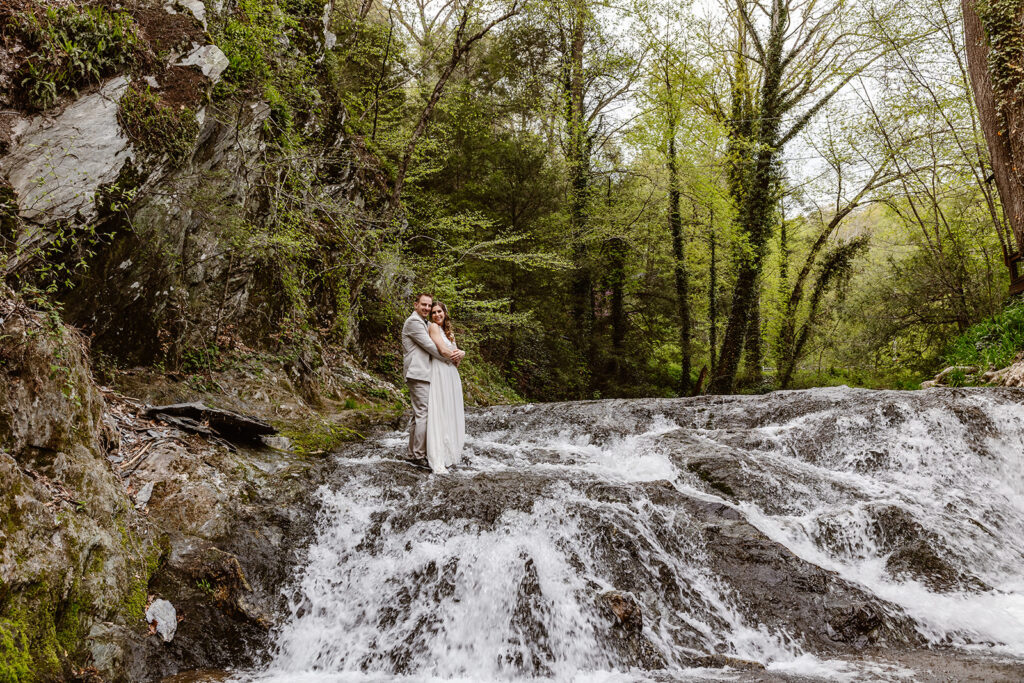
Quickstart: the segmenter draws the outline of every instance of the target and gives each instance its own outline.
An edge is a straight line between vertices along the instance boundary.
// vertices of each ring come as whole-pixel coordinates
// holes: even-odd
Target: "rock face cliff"
[[[228,338],[260,347],[320,330],[341,345],[351,344],[362,332],[354,322],[360,301],[380,301],[380,289],[390,286],[371,270],[358,236],[386,182],[370,156],[344,131],[345,109],[331,83],[332,56],[324,52],[327,11],[322,4],[255,2],[200,3],[140,1],[123,6],[17,3],[0,9],[7,58],[0,62],[0,129],[0,218],[3,224],[3,265],[5,277],[56,291],[63,303],[66,319],[92,335],[94,349],[121,362],[182,364],[191,354],[226,345]],[[362,310],[361,325],[373,327],[373,314]]]
[[[354,402],[395,401],[394,388],[354,366],[344,349],[366,348],[387,322],[385,294],[402,280],[373,249],[373,216],[387,180],[369,152],[346,131],[338,64],[329,52],[331,11],[322,2],[140,0],[124,3],[17,0],[0,4],[0,269],[7,286],[0,299],[0,681],[71,680],[97,673],[106,681],[153,680],[188,668],[256,663],[266,647],[268,629],[284,606],[279,591],[308,532],[311,498],[325,461],[312,454],[356,432],[333,423],[296,431],[293,452],[199,436],[142,413],[142,404],[94,383],[90,358],[102,357],[104,367],[149,366],[120,375],[134,396],[167,403],[201,398],[208,387],[222,404],[276,420],[305,419],[321,397]],[[234,367],[220,375],[210,362],[229,351],[260,358],[254,366]],[[175,615],[161,620],[159,634],[149,633],[145,613],[167,612],[165,599]]]

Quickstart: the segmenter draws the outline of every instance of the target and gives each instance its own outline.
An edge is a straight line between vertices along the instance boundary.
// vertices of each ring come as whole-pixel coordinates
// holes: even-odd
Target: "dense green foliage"
[[[945,362],[949,365],[976,366],[982,371],[1003,368],[1010,364],[1024,348],[1024,302],[1018,299],[1011,302],[998,314],[971,327],[951,342],[944,355]]]
[[[159,155],[166,154],[174,164],[182,162],[192,149],[199,129],[194,110],[186,107],[174,108],[161,104],[159,96],[147,86],[143,88],[129,87],[119,102],[118,119],[121,126],[132,141],[143,151]]]
[[[160,360],[181,369],[210,361],[199,349],[223,349],[229,332],[292,354],[333,345],[355,351],[376,371],[398,379],[401,363],[397,333],[415,292],[430,291],[450,306],[460,346],[471,352],[463,373],[479,400],[557,399],[761,390],[839,382],[906,387],[936,371],[949,340],[1001,309],[1007,288],[1002,256],[1015,250],[999,206],[965,71],[959,19],[941,0],[830,0],[812,11],[792,0],[741,3],[710,15],[663,1],[617,5],[585,0],[481,0],[463,4],[348,1],[329,6],[298,0],[239,0],[207,13],[208,33],[230,61],[209,102],[208,115],[229,119],[256,100],[264,104],[257,159],[242,196],[234,179],[213,171],[182,182],[173,194],[183,213],[198,215],[229,257],[219,304],[209,295],[177,304],[176,315],[216,321],[164,326]],[[193,109],[165,106],[156,92],[133,86],[120,103],[119,122],[139,149],[185,167],[197,133]],[[64,8],[37,15],[33,50],[56,45],[79,15],[83,34],[110,33],[103,45],[76,37],[91,56],[82,74],[50,80],[72,83],[124,68],[134,37],[129,20],[108,10]],[[230,276],[246,271],[249,303],[259,314],[225,324]],[[992,2],[978,11],[1007,13],[1009,4]]]
[[[76,92],[86,84],[99,82],[101,78],[123,68],[132,61],[137,41],[131,18],[125,12],[111,11],[99,6],[79,7],[75,5],[63,5],[21,15],[21,28],[33,53],[26,60],[20,83],[31,103],[40,108],[50,107],[61,95]]]
[[[310,149],[319,141],[297,133],[319,116],[338,123],[377,169],[384,186],[398,184],[400,207],[382,191],[380,205],[350,219],[372,230],[374,250],[340,288],[332,324],[373,352],[381,369],[397,367],[395,329],[411,292],[427,289],[450,305],[459,337],[488,383],[508,382],[519,396],[547,399],[620,395],[670,395],[722,374],[716,390],[805,385],[813,381],[905,386],[935,370],[947,339],[999,307],[1005,290],[998,202],[979,171],[987,162],[972,117],[968,84],[956,61],[964,49],[952,16],[921,0],[908,11],[884,2],[865,8],[837,1],[830,15],[801,18],[803,31],[833,36],[830,42],[803,42],[777,31],[797,5],[772,5],[781,22],[772,25],[734,12],[723,19],[690,18],[669,3],[648,5],[640,16],[575,0],[553,0],[508,10],[508,3],[469,5],[461,15],[402,5],[339,4],[329,22],[337,42],[321,61],[282,55],[278,33],[298,45],[312,20],[298,6],[247,0],[234,15],[211,29],[232,62],[218,96],[257,92],[273,106],[273,131],[283,148]],[[281,281],[294,301],[308,301],[327,251],[312,224],[324,216],[284,200],[275,222],[251,221],[273,241],[288,233],[292,254],[273,263],[306,263]],[[316,184],[292,168],[288,196],[308,196]],[[809,150],[823,171],[809,176],[789,148]],[[809,84],[780,100],[783,84],[797,77]],[[918,31],[936,16],[946,17],[943,31]],[[465,35],[497,21],[467,48]],[[630,120],[611,113],[623,105],[637,109]],[[740,50],[725,49],[714,35],[726,35]],[[843,22],[860,22],[863,32],[850,34]]]

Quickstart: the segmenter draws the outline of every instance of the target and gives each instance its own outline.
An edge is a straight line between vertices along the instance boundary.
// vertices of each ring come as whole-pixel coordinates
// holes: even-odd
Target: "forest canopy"
[[[1000,202],[1016,165],[988,158],[1004,128],[1017,141],[1013,44],[1002,41],[1007,5],[967,4],[969,29],[998,40],[978,61],[979,38],[965,41],[961,7],[940,0],[341,0],[326,5],[288,0],[238,0],[197,15],[133,7],[27,5],[11,15],[2,38],[12,49],[13,87],[2,102],[33,115],[57,110],[122,73],[132,82],[116,95],[116,122],[135,150],[133,163],[115,170],[92,208],[35,228],[52,189],[30,179],[19,189],[0,185],[6,282],[49,292],[62,301],[68,318],[94,336],[97,349],[131,363],[208,366],[232,335],[248,344],[351,350],[377,373],[397,378],[399,327],[415,292],[430,291],[447,304],[469,360],[463,370],[470,387],[494,387],[498,398],[560,399],[756,391],[837,383],[914,388],[955,355],[953,340],[1003,310],[1020,249]],[[224,59],[215,76],[175,59],[202,39]],[[980,115],[971,86],[991,70],[996,89]],[[123,313],[96,312],[88,301],[97,297]],[[152,283],[143,299],[133,289],[140,278]]]
[[[333,19],[346,80],[348,121],[394,173],[393,210],[405,212],[400,252],[420,284],[448,302],[474,348],[524,395],[546,399],[622,395],[663,395],[838,383],[908,387],[936,369],[951,338],[1000,310],[1007,295],[1004,255],[1016,250],[999,205],[971,92],[959,9],[939,0],[871,2],[781,0],[695,3],[552,0],[529,2],[395,1],[337,5]]]

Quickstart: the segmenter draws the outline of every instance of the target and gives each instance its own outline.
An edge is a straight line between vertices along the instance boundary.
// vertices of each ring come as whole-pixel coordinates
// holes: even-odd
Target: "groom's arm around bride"
[[[452,362],[450,354],[443,354],[428,334],[428,320],[433,299],[430,294],[420,294],[416,300],[413,313],[407,318],[403,326],[402,339],[404,356],[403,369],[409,392],[413,412],[410,428],[409,459],[426,461],[426,439],[431,357],[445,363]]]

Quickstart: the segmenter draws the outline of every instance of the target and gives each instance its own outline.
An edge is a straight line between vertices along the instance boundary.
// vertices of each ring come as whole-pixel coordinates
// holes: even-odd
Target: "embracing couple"
[[[410,424],[409,457],[415,464],[428,465],[434,473],[446,473],[448,467],[459,463],[465,439],[465,425],[462,387],[458,367],[466,353],[457,347],[446,306],[428,294],[420,294],[416,299],[414,311],[405,321],[402,333],[404,357],[404,374],[408,386],[413,412]]]

